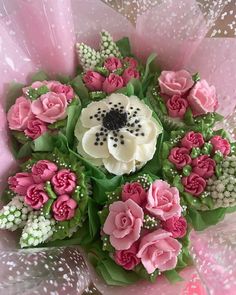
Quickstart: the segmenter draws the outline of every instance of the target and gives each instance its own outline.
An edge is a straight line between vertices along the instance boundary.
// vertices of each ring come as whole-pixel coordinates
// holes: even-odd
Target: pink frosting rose
[[[147,197],[147,202],[146,209],[153,215],[157,217],[162,220],[166,220],[174,216],[181,216],[181,208],[180,203],[179,192],[177,188],[175,187],[170,187],[170,185],[166,182],[161,180],[157,180],[152,183],[152,184],[149,189]]]
[[[36,117],[44,122],[49,123],[53,123],[59,120],[64,119],[67,115],[66,111],[67,105],[67,100],[65,94],[59,93],[61,94],[57,94],[53,92],[49,92],[41,96],[36,100],[32,102],[32,104],[31,108],[33,113]]]
[[[188,176],[182,178],[182,183],[184,187],[185,191],[197,197],[198,196],[203,192],[206,186],[206,182],[204,178],[203,178],[197,174],[193,172]]]
[[[59,94],[61,93],[65,95],[67,100],[67,102],[71,102],[75,95],[74,92],[73,88],[71,86],[62,84],[56,81],[50,85],[50,89],[51,91],[56,93]]]
[[[211,137],[210,143],[213,145],[213,152],[219,151],[224,155],[222,156],[226,156],[230,154],[231,148],[229,141],[226,139],[225,139],[218,135]]]
[[[123,61],[126,65],[127,63],[129,67],[133,68],[137,68],[138,67],[138,63],[137,60],[131,57],[125,57],[123,60]]]
[[[9,177],[8,180],[9,188],[16,193],[22,196],[23,196],[26,194],[28,187],[34,183],[34,181],[31,174],[26,172],[15,173],[17,175]]]
[[[181,142],[182,146],[188,149],[197,148],[197,147],[201,148],[204,144],[204,139],[202,134],[201,133],[193,132],[195,131],[190,131],[182,138]]]
[[[53,217],[58,221],[59,221],[69,220],[74,217],[75,214],[75,210],[77,206],[77,204],[75,200],[71,198],[67,195],[60,195],[53,204],[52,207]]]
[[[87,71],[83,77],[83,80],[87,88],[92,91],[101,91],[102,89],[103,83],[105,79],[102,75],[96,72],[92,71]]]
[[[188,104],[187,100],[183,98],[179,95],[174,95],[170,98],[169,98],[166,104],[168,111],[169,116],[172,117],[183,118],[187,109],[188,105]]]
[[[129,199],[131,199],[139,205],[141,206],[143,203],[144,202],[146,201],[147,195],[146,191],[144,190],[141,184],[137,182],[132,182],[134,183],[127,183],[123,186],[122,193],[122,201],[124,201],[124,202]]]
[[[215,171],[215,167],[216,165],[215,161],[208,156],[206,155],[201,155],[193,160],[192,163],[192,171],[202,177],[206,179],[207,179],[213,176]]]
[[[104,224],[103,229],[104,233],[110,236],[110,242],[116,250],[126,250],[130,248],[134,242],[135,242],[139,239],[142,225],[143,223],[144,214],[142,208],[131,199],[124,202],[120,201],[115,202],[109,206],[109,214]]]
[[[165,221],[162,221],[162,228],[167,231],[172,233],[172,237],[175,238],[181,238],[185,236],[186,235],[187,227],[187,222],[185,218],[181,216],[182,217],[177,217],[175,216]]]
[[[26,195],[24,199],[24,202],[31,207],[38,210],[38,209],[42,208],[44,204],[48,201],[49,198],[47,194],[44,189],[44,185],[42,183],[40,184],[34,184],[28,187]]]
[[[126,69],[125,69],[122,75],[122,76],[125,86],[131,79],[135,78],[133,79],[138,79],[140,78],[140,74],[139,73],[135,68],[130,67]]]
[[[182,246],[177,240],[171,237],[171,233],[161,229],[152,232],[144,236],[141,241],[137,255],[140,258],[143,265],[149,274],[153,273],[157,269],[161,271],[165,271],[170,270],[175,268],[177,264],[177,258],[181,250]]]
[[[218,102],[216,94],[216,90],[214,86],[209,86],[208,82],[206,80],[202,80],[198,82],[197,82],[191,91],[188,97],[187,98],[188,101],[194,116],[197,116],[205,114],[210,112],[214,112],[217,108],[218,106]]]
[[[24,131],[25,135],[33,139],[35,139],[41,136],[41,135],[47,131],[47,125],[42,121],[36,118],[33,118],[28,120],[26,129]]]
[[[116,251],[114,255],[115,262],[119,265],[121,265],[124,269],[129,270],[131,270],[140,263],[141,260],[136,255],[138,251],[138,243],[134,243],[129,249],[125,250]]]
[[[178,95],[182,95],[184,94],[193,86],[194,82],[190,73],[185,70],[175,71],[162,71],[160,76],[158,79],[161,90],[161,92],[170,96],[172,96],[176,94]]]
[[[104,67],[111,72],[112,72],[120,68],[122,68],[122,64],[119,58],[114,57],[110,57],[106,59],[104,63]]]
[[[105,79],[105,80],[103,84],[103,91],[105,91],[107,93],[111,93],[123,87],[124,86],[124,82],[122,77],[116,74],[112,73]]]
[[[191,158],[189,154],[189,150],[187,148],[183,147],[175,147],[171,149],[170,154],[168,158],[170,162],[174,163],[177,169],[181,169],[185,166],[191,164]]]
[[[36,184],[37,183],[43,183],[43,182],[51,180],[51,179],[55,174],[58,169],[56,165],[54,163],[47,160],[40,160],[32,166],[32,176]]]
[[[17,98],[15,103],[16,104],[12,105],[7,114],[7,119],[9,124],[9,128],[13,130],[23,130],[27,127],[27,123],[30,118],[32,117],[31,106],[31,102],[30,100],[25,98],[26,97],[21,97]]]
[[[52,177],[52,182],[55,192],[60,195],[65,194],[72,193],[74,190],[76,186],[76,174],[67,169],[63,169],[59,171]]]

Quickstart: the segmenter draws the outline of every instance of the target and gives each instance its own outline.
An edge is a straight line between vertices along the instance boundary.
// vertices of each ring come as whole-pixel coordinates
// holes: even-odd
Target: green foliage
[[[116,44],[118,47],[120,52],[123,57],[127,57],[132,56],[130,42],[129,43],[129,38],[125,37],[121,39],[117,41],[116,40]]]

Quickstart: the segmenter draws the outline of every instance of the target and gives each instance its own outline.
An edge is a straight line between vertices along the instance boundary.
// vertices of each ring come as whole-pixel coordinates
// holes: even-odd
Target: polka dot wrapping
[[[12,81],[26,82],[29,74],[42,68],[50,74],[72,74],[75,68],[76,60],[74,48],[75,41],[87,43],[91,46],[98,46],[98,33],[103,29],[108,30],[116,39],[127,35],[131,38],[134,51],[141,57],[145,57],[152,51],[157,51],[159,64],[165,69],[186,68],[192,72],[198,70],[203,78],[216,85],[219,97],[221,114],[228,115],[223,123],[223,127],[227,129],[234,137],[235,113],[231,113],[236,103],[234,81],[235,58],[236,6],[233,0],[221,0],[217,1],[205,0],[176,0],[150,1],[120,0],[116,1],[108,0],[101,1],[93,0],[46,0],[32,1],[15,0],[0,2],[0,69],[2,74],[0,86],[1,99],[0,110],[0,160],[1,164],[0,177],[0,190],[4,185],[8,174],[13,174],[16,164],[9,148],[4,110],[6,99],[6,85]],[[186,282],[172,286],[160,278],[156,285],[144,284],[128,287],[127,294],[156,294],[157,289],[162,290],[164,294],[182,294]],[[48,294],[52,290],[56,292],[61,289],[48,281],[39,285],[40,294]],[[124,290],[120,290],[105,286],[95,279],[103,294],[124,294]],[[1,258],[1,262],[18,261],[20,253],[11,251]],[[63,280],[68,286],[64,293],[77,294],[78,289],[70,289],[68,276]],[[202,268],[207,268],[206,257],[199,261],[198,270],[203,274]],[[33,275],[33,271],[19,269],[21,277],[25,274],[26,278]],[[29,255],[41,257],[36,250],[36,254],[25,253],[24,261],[30,261]],[[226,232],[224,239],[227,246],[227,237],[232,235],[232,231],[226,231],[224,227],[220,229]],[[209,285],[209,280],[204,280],[211,288],[221,290],[222,285]],[[232,283],[231,279],[227,282],[217,275],[218,282],[225,282],[225,287]],[[32,292],[32,280],[27,279],[26,282],[32,294],[38,294]],[[0,242],[7,247],[7,233]],[[79,280],[74,270],[75,281],[74,286],[83,279]],[[219,240],[221,235],[214,239],[216,246],[220,244]],[[204,250],[206,255],[211,250],[209,245]],[[232,278],[231,267],[226,274]],[[10,269],[11,265],[5,264],[4,270]],[[214,277],[205,273],[205,278],[210,279]],[[14,268],[12,274],[4,273],[15,278]],[[190,280],[191,275],[186,275],[185,279]],[[72,254],[67,252],[65,260]],[[219,253],[222,249],[217,248],[215,252]],[[55,262],[59,254],[54,255]],[[58,251],[52,248],[48,251]],[[37,272],[40,268],[36,264]],[[3,269],[1,264],[1,274]],[[46,288],[44,291],[42,285]]]

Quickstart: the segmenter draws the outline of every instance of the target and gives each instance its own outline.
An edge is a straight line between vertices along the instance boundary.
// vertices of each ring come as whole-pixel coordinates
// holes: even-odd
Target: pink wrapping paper
[[[77,61],[74,48],[75,41],[84,42],[92,46],[98,46],[99,32],[103,29],[108,30],[116,39],[125,36],[130,37],[135,52],[139,57],[144,58],[151,52],[156,52],[158,56],[158,64],[165,69],[175,69],[186,68],[193,72],[199,71],[201,75],[215,85],[218,91],[221,113],[227,115],[231,113],[236,104],[235,72],[236,66],[236,43],[234,38],[210,38],[209,30],[214,26],[214,22],[220,17],[227,3],[223,1],[170,0],[156,1],[129,1],[71,0],[0,0],[0,70],[1,74],[0,91],[0,192],[5,185],[7,176],[15,169],[16,164],[10,151],[5,112],[6,90],[9,84],[13,81],[27,83],[29,75],[41,68],[50,75],[61,74],[68,74],[73,75]],[[141,282],[133,286],[120,288],[105,286],[96,276],[93,272],[93,279],[103,294],[128,294],[145,295],[164,294],[205,295],[205,290],[194,268],[189,268],[182,273],[185,281],[172,286],[163,278],[159,278],[155,284]],[[15,247],[14,235],[5,234],[0,242],[0,249],[9,249],[9,245]],[[201,239],[195,239],[194,249],[201,245]],[[203,280],[215,293],[214,286],[207,280]],[[198,269],[201,274],[201,265],[205,263],[200,259],[198,263]],[[133,15],[137,15],[136,19],[130,20]],[[218,291],[222,290],[219,284]],[[201,257],[198,252],[197,257]]]

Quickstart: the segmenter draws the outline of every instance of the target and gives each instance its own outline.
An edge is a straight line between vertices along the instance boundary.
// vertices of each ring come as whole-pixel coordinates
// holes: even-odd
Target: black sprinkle
[[[100,135],[103,136],[105,134],[102,132],[100,132]]]
[[[94,145],[98,145],[98,142],[95,142]]]
[[[119,102],[118,105],[121,105],[121,102]]]
[[[116,142],[118,142],[118,139],[116,138],[113,140]]]
[[[98,111],[102,110],[100,109],[102,108],[98,108]]]
[[[137,129],[135,131],[137,132],[141,129]]]
[[[96,118],[99,116],[96,114],[93,116]]]
[[[140,111],[140,108],[137,108],[138,111]]]
[[[103,138],[104,143],[106,140],[106,138]]]
[[[130,109],[133,109],[133,107],[130,107]]]
[[[93,119],[93,116],[90,116],[90,119]]]
[[[124,138],[124,136],[122,135],[120,135],[120,138]]]
[[[103,144],[103,142],[100,142],[101,147]]]
[[[109,104],[112,104],[112,102],[109,102]]]
[[[140,134],[136,133],[135,136],[138,136]]]
[[[143,136],[146,134],[142,133],[140,134]]]
[[[113,147],[117,147],[117,144],[113,144]]]
[[[99,135],[98,131],[95,135],[98,137]]]
[[[111,140],[115,139],[113,138],[115,137],[110,137]]]
[[[123,145],[124,143],[123,139],[120,143]]]
[[[138,127],[141,128],[142,127],[139,123]]]

